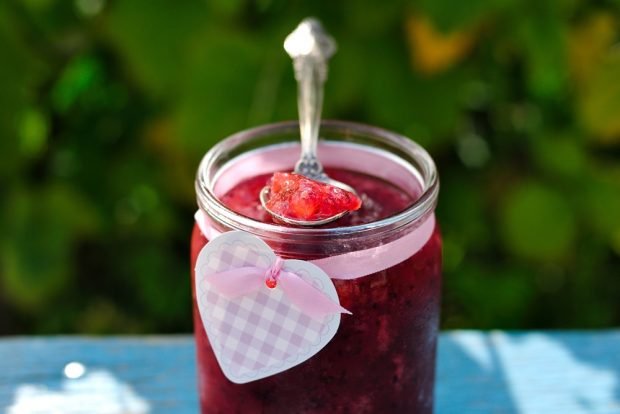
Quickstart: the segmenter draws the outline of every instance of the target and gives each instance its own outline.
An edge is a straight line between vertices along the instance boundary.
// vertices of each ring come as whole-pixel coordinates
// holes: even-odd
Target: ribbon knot
[[[277,286],[277,282],[281,272],[284,262],[284,260],[279,257],[276,257],[276,261],[267,271],[265,277],[265,282],[266,286],[272,289]]]
[[[351,313],[318,289],[295,273],[284,269],[286,262],[276,255],[275,263],[267,269],[255,266],[245,266],[207,274],[206,279],[217,292],[231,299],[249,294],[266,286],[272,290],[278,285],[293,305],[312,318],[321,321],[327,315],[337,313]]]

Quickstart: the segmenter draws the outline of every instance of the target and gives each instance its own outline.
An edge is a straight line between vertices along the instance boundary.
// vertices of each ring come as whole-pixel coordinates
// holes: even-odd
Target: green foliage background
[[[173,2],[160,0],[7,0],[0,3],[0,334],[75,332],[177,332],[191,329],[188,250],[194,202],[193,177],[198,161],[209,147],[230,133],[263,123],[296,118],[295,87],[290,61],[281,48],[282,39],[306,15],[318,16],[339,43],[339,52],[332,60],[324,111],[326,117],[363,121],[407,134],[428,148],[438,163],[443,184],[438,211],[445,240],[444,328],[553,328],[600,327],[620,324],[620,2],[611,0],[496,0],[344,1],[226,0]]]

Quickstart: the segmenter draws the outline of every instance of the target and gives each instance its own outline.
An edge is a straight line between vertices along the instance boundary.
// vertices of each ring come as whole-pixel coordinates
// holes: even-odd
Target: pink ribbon
[[[340,313],[352,314],[351,312],[341,306],[325,294],[294,273],[282,269],[284,261],[278,257],[274,265],[268,269],[251,266],[241,267],[220,272],[212,273],[206,276],[207,280],[217,292],[231,299],[249,294],[262,288],[268,289],[279,286],[290,301],[299,309],[313,319],[321,321],[329,314]]]
[[[435,229],[435,217],[432,213],[414,230],[398,239],[375,247],[308,261],[323,270],[332,279],[350,280],[376,273],[398,264],[417,253],[429,240]],[[209,240],[213,240],[222,233],[213,226],[207,216],[202,210],[198,210],[195,215],[195,219],[202,234]]]

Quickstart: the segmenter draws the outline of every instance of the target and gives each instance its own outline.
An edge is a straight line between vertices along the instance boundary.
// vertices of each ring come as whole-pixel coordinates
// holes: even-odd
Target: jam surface
[[[233,384],[222,374],[207,337],[194,299],[194,324],[197,348],[201,413],[432,413],[436,339],[438,326],[441,273],[441,241],[437,227],[424,247],[408,259],[392,267],[370,275],[350,280],[333,280],[342,306],[351,311],[353,315],[342,315],[338,332],[327,346],[307,361],[282,373],[246,384]],[[365,203],[362,208],[326,226],[347,226],[375,221],[401,211],[413,202],[412,198],[396,187],[374,177],[342,170],[327,170],[330,176],[354,187]],[[261,207],[257,196],[271,174],[252,178],[241,183],[222,197],[222,202],[239,213],[264,222],[271,222],[271,218]],[[195,225],[192,237],[191,253],[193,270],[198,253],[208,241]]]

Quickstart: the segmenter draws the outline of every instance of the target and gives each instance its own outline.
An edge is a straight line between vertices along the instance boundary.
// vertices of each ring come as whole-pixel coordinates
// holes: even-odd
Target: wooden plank
[[[436,393],[436,413],[620,413],[620,331],[576,332],[525,332],[521,333],[457,331],[444,333],[440,339]],[[133,407],[134,412],[159,413],[197,413],[197,404],[194,347],[191,336],[157,336],[153,337],[108,337],[104,338],[68,337],[7,338],[0,340],[0,411],[11,414],[20,392],[25,402],[28,395],[39,395],[30,405],[47,398],[46,404],[67,400],[69,394],[77,408],[72,411],[64,407],[58,413],[93,413],[86,404],[115,408],[120,406]],[[83,364],[87,371],[78,382],[64,378],[63,371],[67,364],[74,361]],[[53,412],[49,406],[42,413]],[[74,385],[80,382],[85,385],[81,388]]]

